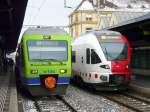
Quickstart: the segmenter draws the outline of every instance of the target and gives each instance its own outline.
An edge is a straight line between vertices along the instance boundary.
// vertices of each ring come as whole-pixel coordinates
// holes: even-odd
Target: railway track
[[[66,103],[68,102],[64,100],[62,96],[50,96],[52,97],[48,97],[36,98],[38,97],[34,98],[34,97],[32,98],[33,104],[33,106],[30,101],[30,103],[27,103],[32,105],[24,106],[25,108],[22,110],[25,112],[33,112],[31,111],[38,112],[77,112],[77,110],[68,103]]]
[[[133,94],[125,93],[119,93],[117,94],[110,94],[112,95],[108,94],[110,95],[106,94],[101,94],[101,96],[102,96],[121,105],[126,107],[134,111],[139,112],[150,112],[150,100],[143,97],[138,96]]]

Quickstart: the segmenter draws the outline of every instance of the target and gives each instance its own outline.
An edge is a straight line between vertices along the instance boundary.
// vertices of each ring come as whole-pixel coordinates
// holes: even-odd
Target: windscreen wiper
[[[63,64],[62,61],[55,59],[49,59],[47,60],[54,61],[58,62],[62,64]]]
[[[108,52],[106,48],[106,47],[103,46],[105,50],[106,54],[106,57],[108,61]]]

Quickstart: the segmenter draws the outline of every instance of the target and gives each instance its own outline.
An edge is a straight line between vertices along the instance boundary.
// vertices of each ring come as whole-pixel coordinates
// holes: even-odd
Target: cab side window
[[[76,52],[74,51],[72,51],[72,63],[75,63],[76,61]]]
[[[91,49],[91,64],[94,64],[101,63],[101,59],[100,58],[94,50],[95,49]]]
[[[22,66],[24,66],[24,60],[25,62],[24,58],[23,49],[21,45],[20,56],[21,61],[20,61]]]

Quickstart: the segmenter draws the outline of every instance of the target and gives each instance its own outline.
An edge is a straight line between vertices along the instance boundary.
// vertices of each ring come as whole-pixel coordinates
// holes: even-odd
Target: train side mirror
[[[16,57],[20,56],[19,55],[18,51],[16,54]]]

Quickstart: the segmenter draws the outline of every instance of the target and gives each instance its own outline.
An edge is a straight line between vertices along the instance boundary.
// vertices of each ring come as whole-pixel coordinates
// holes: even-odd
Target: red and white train
[[[73,70],[73,74],[72,76],[74,80],[78,83],[83,82],[93,87],[97,90],[123,90],[127,89],[127,85],[129,84],[131,75],[132,72],[130,67],[131,57],[131,47],[125,36],[118,32],[106,30],[104,31],[95,30],[80,36],[75,39],[72,44],[72,56]]]

